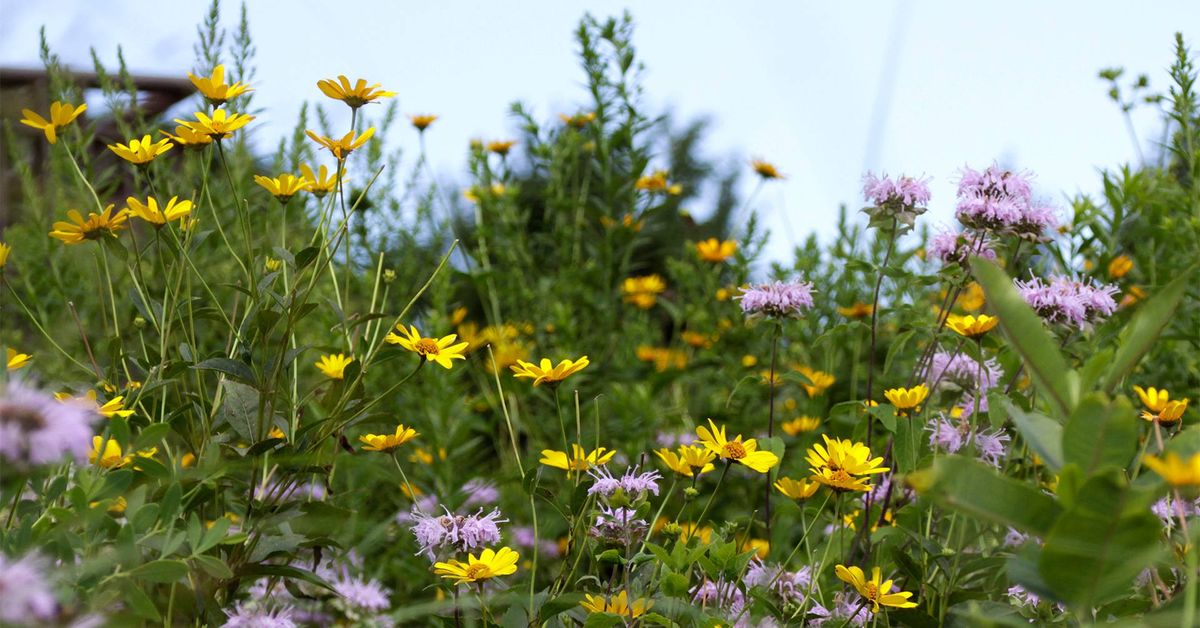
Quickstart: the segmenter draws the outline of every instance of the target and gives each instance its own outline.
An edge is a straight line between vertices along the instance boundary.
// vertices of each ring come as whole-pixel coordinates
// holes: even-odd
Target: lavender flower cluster
[[[589,496],[598,494],[605,497],[610,497],[619,490],[634,498],[642,497],[647,493],[651,493],[657,496],[660,490],[657,482],[663,478],[657,471],[637,473],[638,468],[636,465],[627,469],[625,473],[619,478],[612,475],[604,466],[587,472],[596,480],[588,490]]]
[[[444,514],[436,516],[427,514],[414,508],[411,514],[415,524],[410,528],[421,548],[417,554],[425,554],[432,562],[437,560],[439,553],[470,552],[500,542],[501,538],[498,524],[508,522],[497,508],[485,515],[482,508],[472,515],[461,515],[452,513],[443,506]]]
[[[45,561],[37,555],[28,555],[15,561],[0,553],[0,625],[32,625],[43,624],[56,618],[58,614],[58,603],[52,591],[50,584],[45,575],[46,568]]]
[[[756,587],[764,587],[786,602],[801,603],[809,591],[809,586],[811,582],[811,568],[806,566],[796,571],[786,571],[779,565],[765,563],[755,557],[742,580],[746,588]]]
[[[632,508],[603,506],[600,506],[593,525],[589,531],[590,535],[604,543],[628,547],[641,541],[649,529],[648,521],[637,516],[636,510]]]
[[[956,216],[961,223],[971,229],[1014,235],[1035,242],[1045,240],[1046,232],[1057,226],[1057,220],[1052,208],[1035,203],[1033,199],[1029,173],[1009,171],[994,164],[981,172],[966,167],[962,170],[957,193]]]
[[[990,430],[984,429],[972,429],[968,421],[958,421],[944,415],[929,422],[926,427],[930,434],[930,447],[954,454],[973,441],[979,460],[998,468],[1007,453],[1007,444],[1011,440],[1010,436],[1001,429]]]
[[[98,416],[94,409],[76,401],[58,401],[51,396],[29,387],[19,381],[10,381],[0,392],[0,459],[17,468],[40,466],[62,462],[66,457],[83,464],[91,449],[92,424]]]
[[[777,281],[773,283],[753,286],[734,298],[739,300],[744,314],[752,316],[757,315],[781,318],[798,317],[813,306],[813,288],[811,283],[805,282],[786,283]]]
[[[247,591],[247,599],[226,612],[228,617],[225,626],[282,628],[301,625],[342,625],[348,622],[362,626],[391,626],[394,622],[382,614],[391,608],[390,591],[377,580],[362,575],[363,561],[356,553],[352,552],[338,559],[321,562],[313,571],[317,576],[329,583],[337,595],[329,598],[317,595],[318,591],[307,589],[313,585],[299,584],[304,597],[297,597],[280,584],[265,578],[255,581]],[[312,566],[306,562],[297,560],[295,566],[306,569]]]
[[[1000,379],[1003,375],[1002,369],[993,357],[986,359],[981,363],[974,358],[960,352],[952,354],[944,351],[938,351],[932,356],[928,370],[927,379],[930,386],[955,386],[964,391],[971,392],[980,391],[985,394],[989,390],[997,386]]]
[[[1119,287],[1109,284],[1097,284],[1090,280],[1077,280],[1061,275],[1053,275],[1046,282],[1036,276],[1027,281],[1016,280],[1015,284],[1021,296],[1037,313],[1042,319],[1051,324],[1056,324],[1082,331],[1090,328],[1093,324],[1114,313],[1118,306],[1114,298],[1119,292]]]
[[[938,233],[931,237],[926,247],[926,257],[940,260],[944,265],[965,264],[971,256],[975,256],[994,261],[997,257],[991,237],[984,232],[976,234],[969,232],[957,232],[946,230]]]
[[[890,229],[894,224],[906,230],[914,225],[916,217],[924,213],[931,196],[928,186],[928,178],[919,179],[914,177],[902,176],[893,179],[887,176],[878,177],[872,173],[867,173],[863,180],[863,195],[872,205],[861,210],[869,216],[871,225]]]

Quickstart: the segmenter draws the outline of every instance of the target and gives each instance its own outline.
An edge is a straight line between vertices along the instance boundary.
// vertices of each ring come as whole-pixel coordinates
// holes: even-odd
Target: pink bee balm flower
[[[748,315],[761,315],[781,318],[790,317],[798,317],[813,306],[812,284],[805,282],[784,283],[778,281],[772,284],[762,284],[743,291],[741,295],[733,298],[740,301],[744,313]]]

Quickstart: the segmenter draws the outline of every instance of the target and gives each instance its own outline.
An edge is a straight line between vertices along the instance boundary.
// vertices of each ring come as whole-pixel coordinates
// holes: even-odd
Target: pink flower
[[[742,295],[733,298],[739,300],[744,313],[748,315],[761,315],[781,318],[788,317],[798,317],[813,306],[812,284],[805,282],[786,283],[778,281],[771,284],[762,284],[743,291]]]

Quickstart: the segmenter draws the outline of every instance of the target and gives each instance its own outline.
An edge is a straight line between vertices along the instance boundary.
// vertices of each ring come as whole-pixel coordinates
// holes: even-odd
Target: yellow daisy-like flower
[[[51,104],[49,121],[30,109],[22,109],[23,118],[20,123],[38,130],[42,130],[50,144],[57,144],[57,130],[66,127],[87,109],[87,104],[82,104],[77,107],[69,103],[56,101]]]
[[[836,377],[829,373],[822,371],[816,370],[806,365],[799,365],[793,369],[805,376],[810,382],[801,384],[810,398],[823,395],[829,387],[836,383]]]
[[[126,144],[112,144],[107,147],[120,157],[135,165],[146,165],[158,156],[168,151],[174,146],[169,139],[162,139],[156,142],[151,140],[151,136],[147,134],[140,139],[134,138]]]
[[[254,91],[249,87],[239,82],[229,85],[225,81],[225,66],[218,64],[209,77],[198,76],[188,73],[189,78],[193,84],[209,103],[218,107],[227,101],[249,91]]]
[[[848,307],[838,307],[837,310],[841,315],[851,319],[860,319],[870,317],[874,310],[872,305],[860,302],[857,302]]]
[[[562,359],[557,365],[553,365],[550,359],[543,357],[538,365],[522,360],[517,360],[516,364],[510,367],[516,378],[529,378],[534,380],[533,385],[538,386],[543,383],[556,384],[587,367],[590,363],[587,355],[576,360]]]
[[[175,119],[175,122],[188,128],[195,133],[206,135],[213,140],[220,140],[231,135],[256,118],[252,115],[230,112],[223,109],[215,109],[210,116],[203,112],[195,112],[196,121],[188,121]]]
[[[113,439],[100,436],[93,436],[93,448],[88,457],[89,462],[106,469],[119,468],[130,464],[135,458],[135,454],[132,453],[125,455],[120,445]],[[136,457],[153,457],[157,452],[157,448],[151,448],[147,450],[141,450],[136,453]]]
[[[559,118],[567,125],[576,129],[582,129],[595,120],[597,116],[594,112],[585,112],[572,115],[563,114],[559,114]]]
[[[1132,259],[1127,255],[1122,254],[1115,257],[1111,260],[1108,266],[1108,274],[1110,278],[1115,279],[1123,278],[1126,274],[1132,270],[1134,263]]]
[[[785,477],[781,477],[774,485],[781,493],[793,500],[803,500],[812,496],[819,488],[821,484],[814,480],[795,480]]]
[[[697,254],[702,260],[715,263],[721,263],[725,261],[735,253],[738,247],[737,242],[730,240],[721,241],[715,238],[710,238],[696,244]]]
[[[512,140],[495,140],[487,143],[486,148],[488,151],[505,157],[516,144],[516,141]]]
[[[131,410],[126,410],[123,401],[123,396],[117,396],[110,399],[103,404],[99,403],[97,394],[95,390],[88,390],[82,397],[74,398],[68,393],[55,393],[55,398],[60,401],[79,401],[89,406],[100,415],[110,419],[115,416],[124,417],[129,417],[135,413]]]
[[[126,228],[129,214],[123,209],[116,212],[114,204],[110,204],[100,213],[90,212],[86,221],[76,209],[68,210],[68,217],[71,222],[63,221],[55,222],[49,235],[69,245],[80,244],[87,240],[95,240],[107,236],[115,236],[118,231]]]
[[[303,178],[309,181],[309,186],[307,191],[319,199],[324,197],[329,193],[335,190],[338,182],[338,173],[335,171],[331,172],[325,165],[321,165],[315,173],[308,165],[302,164],[300,167]],[[342,167],[342,176],[345,176],[346,168]]]
[[[453,579],[457,585],[484,581],[496,577],[508,575],[515,573],[517,569],[516,564],[519,558],[518,553],[507,547],[501,547],[497,552],[489,548],[482,551],[478,558],[473,554],[469,554],[468,562],[453,560],[446,562],[439,562],[434,565],[434,573],[448,579]]]
[[[452,369],[452,359],[465,359],[464,353],[468,347],[468,342],[455,343],[457,335],[451,334],[438,339],[430,337],[423,337],[415,326],[410,326],[406,329],[402,323],[396,326],[398,333],[390,333],[385,336],[385,342],[397,345],[423,356],[427,361],[434,362],[447,369]]]
[[[801,433],[813,431],[820,427],[822,419],[814,417],[803,416],[780,424],[783,431],[790,436],[796,436]]]
[[[382,90],[379,83],[368,85],[365,79],[359,78],[353,85],[345,75],[339,75],[336,81],[332,79],[324,79],[317,82],[318,88],[327,96],[333,99],[342,101],[353,109],[357,108],[382,98],[390,98],[396,96],[395,92]]]
[[[872,612],[878,612],[881,606],[897,608],[914,608],[918,606],[915,602],[908,601],[913,593],[903,591],[891,592],[893,585],[893,580],[881,581],[881,571],[879,567],[872,568],[872,579],[866,580],[864,572],[857,566],[846,567],[840,564],[835,566],[835,573],[839,579],[853,586],[861,596],[870,603]]]
[[[924,384],[920,384],[912,388],[897,388],[885,390],[883,395],[896,408],[898,416],[908,416],[912,413],[919,413],[921,405],[930,393],[928,386]]]
[[[946,325],[952,330],[962,336],[970,338],[976,338],[982,336],[995,327],[999,323],[998,318],[984,314],[978,316],[968,315],[961,316],[951,314],[946,321]]]
[[[3,269],[6,265],[11,252],[11,247],[7,244],[3,242],[0,242],[0,269]]]
[[[1200,486],[1200,453],[1193,454],[1186,462],[1177,454],[1173,452],[1167,452],[1164,459],[1153,455],[1146,456],[1143,463],[1173,486],[1181,487],[1188,486]]]
[[[541,452],[542,458],[538,461],[544,465],[565,470],[570,474],[575,471],[585,471],[591,468],[607,464],[615,455],[616,451],[600,447],[590,452],[586,452],[579,444],[571,444],[572,452],[570,457],[565,452],[546,449]]]
[[[145,203],[134,197],[127,197],[126,202],[127,206],[125,210],[134,216],[152,224],[157,228],[175,220],[181,220],[190,215],[194,204],[189,200],[178,201],[178,197],[174,196],[161,208],[156,198],[148,197]]]
[[[1170,395],[1167,389],[1158,389],[1154,387],[1145,388],[1135,385],[1133,389],[1145,407],[1152,412],[1157,413],[1162,411],[1170,400]]]
[[[425,131],[430,125],[438,119],[438,115],[426,114],[421,114],[417,115],[408,115],[410,122],[414,128],[421,132]]]
[[[658,295],[666,290],[666,284],[662,277],[656,274],[624,278],[622,285],[622,291],[624,295],[624,301],[632,304],[641,309],[650,309],[656,304]]]
[[[28,366],[34,356],[27,354],[21,353],[10,347],[6,348],[7,368],[8,371],[14,371]]]
[[[213,139],[210,135],[198,132],[187,126],[180,125],[176,127],[176,134],[172,134],[165,131],[159,131],[165,136],[186,150],[197,150],[202,149],[212,143]]]
[[[340,353],[335,355],[323,355],[314,365],[327,377],[333,379],[343,379],[345,368],[354,361],[354,357],[348,357]]]
[[[506,190],[505,186],[500,183],[494,183],[487,187],[474,186],[462,192],[464,198],[473,203],[479,203],[482,198],[500,197],[504,195]]]
[[[415,430],[402,424],[398,424],[393,434],[385,434],[381,435],[373,434],[367,434],[359,437],[360,441],[365,444],[362,449],[368,451],[389,452],[401,446],[419,435]]]
[[[642,598],[636,599],[631,606],[628,600],[627,592],[624,589],[610,599],[600,595],[585,594],[585,599],[579,604],[591,613],[608,613],[626,617],[637,618],[645,614],[647,610],[653,606],[653,601]]]
[[[1172,425],[1180,421],[1188,406],[1189,399],[1167,401],[1158,412],[1143,411],[1141,415],[1144,420],[1157,422],[1164,425]]]
[[[371,127],[356,137],[354,131],[349,132],[339,139],[335,139],[318,135],[310,130],[306,130],[306,134],[320,145],[328,149],[339,161],[343,160],[351,153],[365,144],[375,133],[375,127]]]
[[[692,477],[696,474],[702,474],[710,472],[715,468],[712,462],[715,458],[715,454],[703,448],[681,444],[677,453],[665,448],[659,449],[654,452],[671,471],[686,477]]]
[[[757,444],[755,439],[748,439],[743,441],[740,434],[730,441],[726,436],[726,430],[724,426],[719,427],[709,418],[709,427],[699,426],[695,429],[698,437],[697,442],[722,459],[735,461],[759,473],[766,473],[780,461],[773,452],[757,450]]]
[[[657,170],[650,174],[640,177],[635,183],[635,189],[652,193],[665,193],[671,195],[678,195],[682,193],[682,186],[678,184],[673,184],[668,181],[668,173],[664,170]]]
[[[776,166],[762,159],[753,159],[751,163],[752,168],[756,174],[764,180],[781,179],[786,178],[778,170]]]
[[[302,191],[307,191],[311,190],[312,182],[305,176],[298,177],[285,173],[273,178],[261,175],[254,175],[255,182],[269,192],[281,203],[285,203],[296,194]]]
[[[826,445],[814,444],[807,452],[807,458],[812,474],[810,478],[839,492],[850,491],[867,492],[871,487],[866,476],[888,472],[889,468],[879,466],[883,461],[883,457],[871,458],[871,452],[866,445],[849,440],[831,439],[825,435],[821,435]]]

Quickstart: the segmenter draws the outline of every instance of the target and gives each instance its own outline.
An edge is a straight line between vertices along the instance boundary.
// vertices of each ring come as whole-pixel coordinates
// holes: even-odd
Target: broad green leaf
[[[202,370],[212,370],[222,373],[251,386],[257,387],[257,383],[255,375],[248,365],[239,361],[223,357],[208,358],[191,368]]]
[[[189,571],[187,564],[179,560],[161,559],[142,564],[127,572],[127,576],[151,582],[168,583],[175,582],[186,576]]]
[[[1069,416],[1074,405],[1076,394],[1076,385],[1071,380],[1067,363],[1057,348],[1058,344],[1037,315],[1024,301],[1008,276],[996,264],[975,257],[971,262],[972,269],[977,280],[983,288],[989,305],[998,314],[1000,327],[1009,343],[1020,355],[1034,383],[1047,398],[1056,415],[1063,417]]]
[[[1122,397],[1110,402],[1103,393],[1092,393],[1085,397],[1076,408],[1067,423],[1063,433],[1062,448],[1065,463],[1079,464],[1085,475],[1091,475],[1102,467],[1109,466],[1124,468],[1133,458],[1137,443],[1136,413],[1126,398]]]
[[[1120,381],[1136,366],[1138,362],[1152,346],[1171,319],[1183,298],[1189,286],[1194,285],[1200,264],[1194,264],[1142,304],[1122,332],[1122,342],[1113,360],[1101,388],[1110,394]]]
[[[893,446],[893,452],[896,464],[895,472],[902,473],[908,473],[914,470],[920,457],[921,446],[923,441],[923,428],[918,418],[904,418],[896,420],[895,440]]]
[[[233,572],[223,560],[215,556],[207,555],[199,555],[192,558],[200,568],[212,577],[221,580],[225,580],[233,577]]]
[[[1006,398],[1003,404],[1018,431],[1026,442],[1038,455],[1049,468],[1055,471],[1059,470],[1063,465],[1064,456],[1063,451],[1063,426],[1052,419],[1036,412],[1026,412]]]
[[[955,455],[935,457],[932,469],[919,472],[910,476],[920,491],[944,506],[955,509],[980,519],[1039,535],[1048,533],[1061,513],[1061,508],[1052,498],[1030,485],[1002,476],[991,467],[976,460]]]

